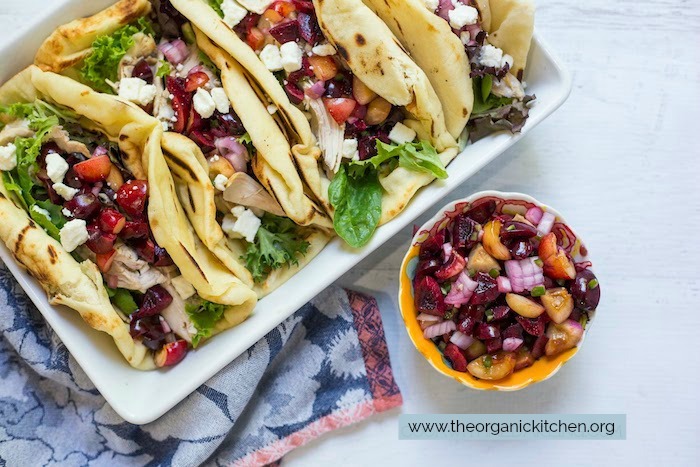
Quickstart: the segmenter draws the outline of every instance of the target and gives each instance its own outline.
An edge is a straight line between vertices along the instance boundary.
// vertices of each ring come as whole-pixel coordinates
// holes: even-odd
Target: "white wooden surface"
[[[436,208],[450,200],[485,188],[528,193],[560,210],[584,238],[593,257],[602,287],[602,303],[585,348],[554,379],[516,393],[485,393],[472,391],[436,374],[413,348],[399,320],[396,301],[398,267],[409,242],[410,230],[396,237],[338,281],[343,285],[372,293],[379,300],[394,371],[405,400],[403,407],[326,436],[288,455],[285,466],[329,465],[516,464],[541,465],[700,465],[700,359],[698,355],[700,280],[700,150],[697,146],[700,94],[700,4],[695,0],[632,0],[602,1],[538,0],[537,29],[574,75],[574,90],[568,102],[547,121],[449,197],[436,202]],[[627,413],[627,440],[618,442],[570,441],[508,442],[398,441],[398,413]],[[35,14],[51,4],[51,0],[0,0],[0,28],[6,38],[20,30]]]

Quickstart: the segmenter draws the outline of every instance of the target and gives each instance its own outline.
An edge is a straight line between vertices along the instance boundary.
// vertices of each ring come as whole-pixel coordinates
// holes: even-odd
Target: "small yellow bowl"
[[[434,226],[447,220],[447,214],[464,210],[467,206],[484,199],[494,199],[505,212],[511,214],[519,213],[523,214],[529,207],[536,206],[555,215],[557,223],[562,223],[567,225],[577,239],[571,253],[576,262],[589,261],[586,250],[578,236],[557,211],[524,194],[518,193],[506,193],[494,191],[482,191],[469,197],[452,202],[440,209],[437,214],[422,226],[413,237],[411,246],[403,260],[400,272],[399,305],[401,314],[410,338],[417,349],[437,371],[460,382],[470,388],[482,390],[515,391],[552,377],[568,361],[576,354],[581,347],[595,315],[595,311],[588,313],[589,319],[585,326],[584,333],[578,346],[553,357],[542,356],[532,366],[516,371],[506,378],[495,381],[477,379],[467,372],[460,372],[453,370],[439,349],[431,340],[424,338],[422,330],[416,318],[417,314],[414,303],[412,282],[417,264],[420,245],[427,237],[429,232]]]

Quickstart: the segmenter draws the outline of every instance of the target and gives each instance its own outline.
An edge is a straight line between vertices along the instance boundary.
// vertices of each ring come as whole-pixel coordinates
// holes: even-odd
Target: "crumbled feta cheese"
[[[176,118],[174,110],[169,102],[163,101],[158,110],[157,118],[165,123],[171,122],[173,118]]]
[[[223,0],[220,7],[224,15],[223,20],[225,24],[232,28],[239,24],[244,18],[247,15],[248,11],[244,8],[237,2],[234,0]]]
[[[423,0],[425,5],[427,9],[433,12],[435,12],[437,9],[439,5],[439,0]]]
[[[346,139],[343,141],[341,153],[343,158],[350,159],[354,159],[356,155],[359,159],[358,144],[357,139],[353,138],[351,139]]]
[[[260,53],[259,58],[267,68],[271,71],[281,71],[284,67],[283,65],[279,47],[273,44],[269,44],[264,47]]]
[[[33,205],[31,209],[33,211],[43,215],[50,220],[51,218],[49,211],[37,205]]]
[[[4,146],[0,146],[0,170],[7,171],[13,170],[17,166],[16,147],[13,143],[9,143],[8,145]]]
[[[455,29],[460,29],[465,26],[477,23],[479,14],[477,9],[473,7],[456,2],[452,2],[455,4],[455,8],[447,13],[451,27]]]
[[[219,174],[214,178],[213,183],[216,189],[222,192],[226,190],[228,183],[228,179],[225,175],[221,174]]]
[[[178,294],[184,300],[186,300],[195,294],[195,289],[184,277],[180,275],[171,279],[171,284]]]
[[[281,59],[283,67],[286,71],[290,73],[301,69],[302,65],[302,51],[295,41],[290,41],[281,45],[280,50]]]
[[[402,144],[406,143],[411,142],[416,138],[416,132],[412,129],[400,122],[398,122],[391,130],[388,136],[391,141],[397,144]]]
[[[314,55],[321,56],[331,56],[336,54],[336,50],[334,46],[328,43],[317,45],[312,47],[311,51]]]
[[[238,0],[240,4],[248,10],[255,13],[262,15],[267,9],[275,0]]]
[[[56,153],[48,153],[45,159],[46,161],[46,168],[47,174],[53,183],[62,183],[65,175],[69,168],[68,164],[63,157]]]
[[[489,44],[484,44],[481,50],[479,57],[479,63],[486,67],[493,67],[500,68],[503,58],[503,52],[501,49]]]
[[[64,248],[69,252],[71,252],[88,240],[89,236],[86,227],[86,221],[81,219],[75,219],[68,221],[60,231],[60,241]]]
[[[256,234],[261,225],[261,220],[250,210],[242,206],[236,206],[231,210],[232,214],[227,214],[222,223],[222,229],[230,238],[243,238],[250,243],[254,242]]]
[[[63,215],[67,217],[73,217],[73,215],[71,211],[66,208],[63,208],[62,211]]]
[[[271,104],[267,106],[267,110],[270,115],[274,115],[278,110],[278,109],[275,105]]]
[[[68,186],[62,183],[54,183],[52,186],[55,191],[58,194],[67,201],[72,200],[74,196],[78,193],[79,190]]]
[[[150,85],[145,81],[139,78],[125,78],[120,81],[118,95],[125,99],[143,106],[147,105],[153,101],[157,93],[157,89],[154,85]]]
[[[220,87],[214,87],[210,92],[212,98],[216,106],[216,110],[222,114],[227,114],[230,110],[230,102],[228,97],[224,89]]]
[[[211,117],[216,109],[216,105],[210,94],[204,89],[200,87],[195,94],[193,98],[193,103],[195,111],[203,118],[207,118]]]

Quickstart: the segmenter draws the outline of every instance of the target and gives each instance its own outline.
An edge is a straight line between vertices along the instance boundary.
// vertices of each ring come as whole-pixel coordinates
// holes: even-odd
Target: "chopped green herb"
[[[589,290],[595,289],[598,285],[598,280],[596,279],[592,279],[588,282],[587,286]]]
[[[544,264],[542,260],[538,258],[534,261],[536,265],[540,267],[540,268],[543,267]]]
[[[478,231],[477,233],[476,231],[471,234],[470,239],[472,241],[477,241],[478,239]]]
[[[489,271],[489,273],[490,277],[495,278],[499,277],[500,273],[498,269],[494,268]]]
[[[447,344],[443,341],[440,341],[439,345],[438,343],[438,349],[442,352],[444,352],[445,349]]]
[[[193,347],[197,347],[201,339],[209,337],[212,333],[216,324],[222,317],[226,308],[225,305],[215,303],[205,300],[194,300],[186,304],[185,310],[197,331],[197,333],[192,339]]]
[[[457,312],[457,308],[451,308],[444,313],[444,318],[445,320],[449,320],[453,319]]]
[[[156,72],[156,76],[159,77],[163,78],[170,75],[172,72],[172,68],[169,62],[165,61],[162,61],[159,66]]]
[[[483,360],[484,367],[488,369],[492,367],[492,358],[490,355],[486,355]]]
[[[545,287],[542,285],[534,287],[531,291],[531,296],[535,297],[539,297],[545,295],[546,291]]]
[[[468,272],[469,277],[474,278],[476,276],[477,272],[477,271],[473,269],[469,269]]]
[[[580,325],[585,329],[586,325],[588,321],[588,315],[583,313],[579,320]]]
[[[121,27],[111,34],[97,37],[93,42],[91,46],[92,51],[88,57],[84,59],[83,64],[79,72],[83,81],[98,91],[114,94],[113,88],[107,84],[105,80],[117,81],[119,64],[128,51],[135,43],[133,36],[140,32],[150,36],[154,34],[153,27],[150,21],[145,17],[141,17],[134,23]]]
[[[493,310],[489,309],[488,308],[485,312],[485,314],[487,322],[489,322],[493,320],[494,319],[494,315]]]
[[[440,284],[440,288],[443,294],[446,295],[450,292],[451,288],[451,284],[449,282],[445,282],[445,283]]]
[[[506,228],[507,231],[512,231],[516,229],[515,225],[511,225]]]

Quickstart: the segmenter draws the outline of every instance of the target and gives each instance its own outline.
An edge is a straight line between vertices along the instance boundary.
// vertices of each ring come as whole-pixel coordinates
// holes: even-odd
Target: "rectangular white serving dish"
[[[190,354],[178,365],[168,370],[143,372],[132,369],[123,359],[109,336],[89,328],[76,312],[64,307],[51,306],[39,284],[17,265],[4,245],[0,245],[0,257],[82,368],[114,410],[127,421],[137,424],[145,424],[157,419],[195,390],[294,312],[402,229],[406,228],[413,220],[520,139],[561,105],[571,92],[571,79],[539,38],[535,37],[531,48],[526,78],[529,92],[536,94],[537,99],[523,132],[517,135],[500,134],[488,137],[468,147],[448,167],[449,176],[447,180],[434,183],[420,192],[397,218],[378,229],[370,244],[358,251],[347,248],[336,238],[306,267],[281,287],[259,302],[254,314],[244,323],[217,336]],[[0,83],[4,82],[30,63],[41,42],[56,26],[76,18],[93,14],[111,4],[115,0],[96,0],[89,2],[77,0],[52,1],[52,8],[39,15],[31,28],[8,43],[0,45],[0,54],[3,58]]]

